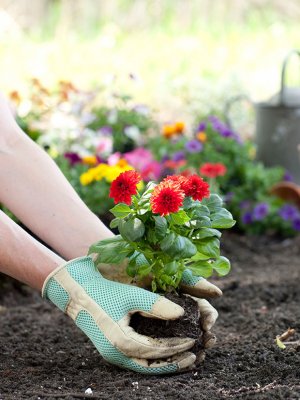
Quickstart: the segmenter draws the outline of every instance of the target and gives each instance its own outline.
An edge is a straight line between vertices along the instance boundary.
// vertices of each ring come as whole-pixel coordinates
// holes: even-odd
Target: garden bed
[[[104,362],[91,343],[75,326],[71,320],[54,307],[40,298],[38,293],[24,287],[16,286],[8,279],[0,289],[0,400],[97,398],[95,399],[196,399],[300,399],[300,345],[287,345],[285,350],[280,349],[273,340],[291,326],[296,329],[296,335],[289,340],[295,341],[300,338],[300,289],[299,285],[300,265],[300,238],[282,241],[275,239],[249,238],[226,232],[223,243],[223,254],[232,260],[232,272],[217,283],[223,290],[225,296],[212,302],[220,314],[215,330],[218,340],[217,345],[207,353],[206,361],[195,370],[178,375],[161,377],[145,376],[119,369]],[[87,388],[92,388],[93,396],[84,395]]]

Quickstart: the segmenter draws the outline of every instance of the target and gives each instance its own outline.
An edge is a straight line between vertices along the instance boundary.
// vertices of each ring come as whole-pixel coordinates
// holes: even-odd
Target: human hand
[[[215,323],[218,317],[218,311],[205,299],[219,297],[222,295],[222,291],[218,287],[213,284],[209,282],[204,278],[197,276],[193,275],[191,271],[187,269],[184,272],[181,280],[180,287],[181,291],[191,297],[197,302],[200,313],[200,319],[201,327],[204,333],[203,336],[203,344],[204,348],[210,348],[214,345],[216,341],[216,337],[210,332]]]
[[[111,363],[127,369],[146,374],[162,374],[173,373],[191,367],[194,363],[196,356],[192,353],[186,351],[194,345],[194,340],[189,338],[176,338],[156,339],[138,334],[129,326],[131,314],[138,312],[144,316],[168,320],[176,319],[184,314],[184,309],[163,297],[140,288],[108,280],[102,277],[90,257],[83,257],[71,261],[56,270],[48,276],[43,286],[42,295],[50,300],[73,319],[78,327],[88,336],[104,359]]]

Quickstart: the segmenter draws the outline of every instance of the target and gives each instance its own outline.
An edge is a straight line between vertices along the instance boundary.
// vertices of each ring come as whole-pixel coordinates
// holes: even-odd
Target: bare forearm
[[[114,235],[104,225],[86,206],[75,192],[51,158],[22,132],[16,125],[10,132],[10,142],[0,146],[0,201],[4,204],[27,226],[36,234],[66,259],[70,259],[79,256],[85,255],[90,245],[96,241]]]
[[[4,273],[32,287],[40,290],[46,277],[57,267],[62,264],[64,260],[34,239],[8,217],[0,210],[0,272]]]

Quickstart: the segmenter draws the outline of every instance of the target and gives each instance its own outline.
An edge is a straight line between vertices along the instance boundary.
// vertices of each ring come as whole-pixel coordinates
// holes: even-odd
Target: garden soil
[[[220,313],[214,331],[218,338],[216,346],[208,351],[204,362],[194,370],[173,376],[145,376],[119,369],[104,362],[91,343],[76,327],[70,319],[49,303],[41,299],[38,293],[11,280],[1,280],[0,295],[0,400],[18,399],[50,400],[55,399],[140,399],[149,400],[180,399],[184,400],[217,399],[300,399],[300,238],[284,240],[241,236],[231,233],[224,236],[222,251],[232,262],[232,271],[228,277],[213,281],[222,287],[224,297],[211,301]],[[296,329],[295,335],[289,339],[285,349],[279,348],[274,339],[290,327]],[[84,394],[89,387],[94,395]]]

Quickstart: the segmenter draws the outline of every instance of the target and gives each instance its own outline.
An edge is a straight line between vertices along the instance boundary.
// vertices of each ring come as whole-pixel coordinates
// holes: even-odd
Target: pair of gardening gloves
[[[54,271],[47,277],[42,290],[43,297],[47,298],[74,320],[76,325],[88,336],[104,359],[111,363],[127,369],[146,374],[163,374],[172,373],[191,368],[194,364],[196,357],[193,353],[188,351],[194,344],[194,339],[188,338],[152,338],[137,333],[129,326],[131,315],[137,312],[146,317],[167,320],[174,320],[181,317],[184,313],[184,309],[166,298],[139,287],[113,281],[104,278],[95,265],[91,257],[82,257],[68,262]],[[218,297],[223,293],[214,285],[202,278],[193,276],[191,272],[185,271],[181,284],[181,291],[190,295],[196,299],[200,311],[202,328],[204,332],[204,347],[210,347],[216,342],[210,331],[216,320],[218,313],[204,298]]]

